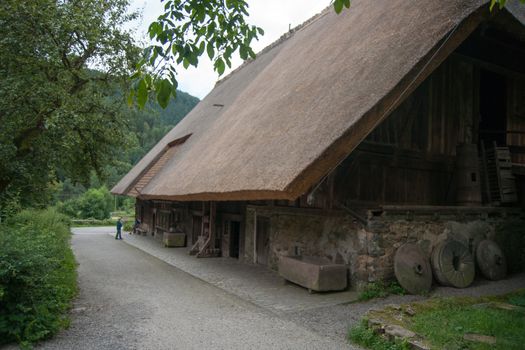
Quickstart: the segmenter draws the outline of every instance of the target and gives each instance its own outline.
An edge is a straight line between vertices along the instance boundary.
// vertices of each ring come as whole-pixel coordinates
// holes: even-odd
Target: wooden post
[[[206,215],[205,206],[205,202],[202,202],[202,215],[201,226],[201,230],[199,235],[201,238],[204,234],[204,229],[205,221],[204,219]],[[197,241],[199,240],[199,237],[198,236]]]
[[[210,240],[209,238],[210,244],[209,242],[210,246],[211,249],[215,249],[215,226],[214,221],[215,223],[216,209],[216,203],[212,201],[210,201],[210,205],[209,224],[209,232]]]
[[[255,208],[254,211],[254,221],[253,246],[253,261],[256,265],[257,261],[257,219],[257,213]]]

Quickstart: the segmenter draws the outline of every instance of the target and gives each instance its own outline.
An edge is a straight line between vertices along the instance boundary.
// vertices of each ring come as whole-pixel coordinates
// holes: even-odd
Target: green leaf
[[[157,100],[160,106],[165,109],[168,106],[172,90],[172,86],[168,79],[162,79],[159,84],[159,89],[157,92]]]
[[[214,60],[213,59],[215,55],[214,46],[213,48],[213,43],[209,42],[207,45],[207,53],[210,60]]]
[[[335,12],[338,14],[341,13],[344,4],[344,0],[334,0],[334,4],[333,4]]]
[[[149,33],[150,39],[152,39],[156,36],[161,32],[162,32],[162,25],[161,25],[157,22],[153,22],[149,27],[148,31]]]
[[[246,47],[243,45],[241,45],[239,49],[239,52],[241,59],[246,60],[248,57],[248,53]]]
[[[202,41],[199,46],[198,55],[199,56],[201,56],[202,55],[204,51],[206,46],[204,45],[206,45],[205,41]]]
[[[137,102],[139,109],[143,109],[147,101],[148,97],[148,89],[146,83],[144,79],[141,79],[139,82],[136,94]]]
[[[248,53],[252,59],[255,59],[256,57],[256,55],[252,48],[248,47]]]
[[[219,57],[216,61],[215,64],[215,70],[219,73],[217,74],[222,75],[224,73],[225,69],[225,64],[222,58]]]
[[[134,90],[131,90],[128,95],[127,99],[127,103],[130,108],[133,104],[133,103],[135,92]]]

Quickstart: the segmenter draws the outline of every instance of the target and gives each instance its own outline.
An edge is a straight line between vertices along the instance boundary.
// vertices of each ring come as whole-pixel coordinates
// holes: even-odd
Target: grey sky
[[[255,52],[259,51],[277,39],[288,30],[289,26],[295,27],[322,10],[330,4],[330,0],[248,0],[250,16],[248,21],[252,24],[262,27],[265,31],[265,35],[253,45]],[[213,65],[204,54],[200,59],[198,68],[191,68],[186,70],[181,66],[178,70],[179,89],[198,97],[203,98],[213,87],[218,78],[217,74],[213,70]],[[142,19],[133,26],[137,39],[147,43],[146,31],[150,23],[162,13],[163,7],[161,0],[131,0],[131,8],[143,13]],[[241,64],[241,60],[237,57],[233,62],[233,68]]]

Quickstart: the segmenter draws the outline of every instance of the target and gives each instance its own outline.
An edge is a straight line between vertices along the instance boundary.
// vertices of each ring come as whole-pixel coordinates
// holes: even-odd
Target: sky
[[[258,52],[276,40],[283,34],[289,30],[289,26],[295,27],[321,11],[330,4],[330,0],[248,0],[250,17],[246,20],[251,24],[264,28],[265,35],[260,38],[258,42],[253,42],[252,47],[254,51]],[[199,60],[198,68],[191,67],[187,70],[181,66],[177,68],[178,73],[179,89],[202,99],[210,92],[219,78],[217,73],[213,71],[213,65],[205,53]],[[131,10],[136,10],[142,13],[142,18],[132,25],[132,30],[135,34],[136,39],[143,43],[149,43],[147,33],[148,25],[157,18],[163,11],[163,5],[160,0],[131,0]],[[231,61],[233,70],[243,62],[236,52],[236,59]],[[229,71],[226,71],[223,76],[227,75]]]

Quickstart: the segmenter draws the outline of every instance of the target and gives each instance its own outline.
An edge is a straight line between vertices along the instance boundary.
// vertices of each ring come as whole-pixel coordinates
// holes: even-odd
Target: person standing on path
[[[121,233],[122,228],[123,224],[122,222],[122,218],[119,218],[116,225],[117,231],[115,238],[117,241],[118,239],[122,240]]]

